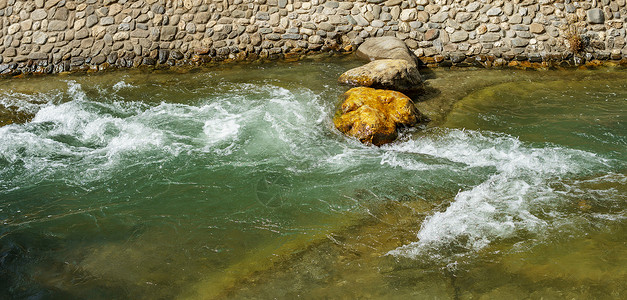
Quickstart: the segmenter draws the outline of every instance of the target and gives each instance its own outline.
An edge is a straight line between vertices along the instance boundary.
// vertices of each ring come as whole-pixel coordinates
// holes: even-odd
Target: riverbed
[[[0,81],[0,103],[7,112],[0,135],[0,295],[17,299],[88,299],[335,298],[546,298],[619,298],[627,296],[627,72],[622,69],[533,71],[468,69],[422,71],[427,81],[426,93],[415,101],[419,109],[433,120],[429,124],[402,132],[398,141],[382,147],[364,145],[335,131],[332,121],[341,94],[349,88],[335,83],[340,73],[363,63],[352,59],[333,58],[284,63],[231,65],[175,71],[128,71],[36,77]]]

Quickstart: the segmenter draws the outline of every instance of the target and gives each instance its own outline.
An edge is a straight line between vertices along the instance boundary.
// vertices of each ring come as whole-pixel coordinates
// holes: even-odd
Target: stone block
[[[40,45],[42,45],[46,43],[48,39],[48,35],[46,33],[39,31],[37,31],[33,33],[32,39],[33,43]]]
[[[173,26],[165,26],[161,28],[161,33],[160,35],[161,41],[172,41],[176,35],[177,31],[177,27]]]
[[[8,33],[9,35],[13,35],[19,31],[21,27],[19,23],[17,23],[10,25],[8,28]]]
[[[543,33],[545,30],[544,31],[544,26],[541,24],[536,23],[532,23],[529,27],[529,29],[532,33],[539,34]]]
[[[75,32],[75,38],[78,39],[83,39],[89,36],[89,31],[86,29],[84,28]]]
[[[450,41],[455,43],[464,41],[468,39],[468,33],[464,31],[457,31],[450,35]]]
[[[587,19],[589,23],[594,24],[602,24],[605,22],[605,18],[604,13],[601,9],[597,8],[595,8],[587,11]]]
[[[492,7],[494,8],[490,8],[486,13],[487,16],[498,16],[502,14],[503,13],[501,8],[499,7]]]
[[[479,38],[481,42],[494,42],[498,41],[501,37],[499,34],[495,33],[486,33]]]
[[[34,21],[38,21],[47,18],[47,14],[46,10],[42,9],[35,9],[31,14],[30,18]]]
[[[48,58],[48,54],[40,52],[33,52],[28,55],[28,59],[37,60],[47,60]]]
[[[114,17],[108,16],[100,19],[100,25],[101,25],[105,26],[114,24]]]
[[[48,31],[62,31],[67,29],[67,21],[56,20],[52,20],[48,22]]]
[[[89,29],[90,28],[98,23],[98,18],[97,16],[92,14],[86,18],[86,25]]]
[[[406,21],[404,22],[412,21],[416,20],[417,16],[417,11],[414,9],[405,9],[401,11],[400,17],[401,21]]]
[[[130,36],[129,32],[123,31],[121,32],[115,33],[113,36],[113,40],[115,41],[119,41],[126,40],[130,38]]]
[[[435,29],[430,29],[426,31],[425,36],[425,40],[430,41],[435,39],[438,38],[439,34],[439,30]]]
[[[441,23],[448,19],[448,13],[444,12],[442,12],[431,16],[429,20],[432,22],[437,23]]]
[[[515,38],[511,40],[511,45],[514,47],[525,47],[529,44],[529,40],[521,38]]]

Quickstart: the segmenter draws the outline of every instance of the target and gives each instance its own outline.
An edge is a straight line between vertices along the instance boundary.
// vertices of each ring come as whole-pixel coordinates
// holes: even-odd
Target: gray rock
[[[45,33],[38,31],[37,31],[33,33],[32,39],[33,43],[40,45],[41,45],[45,44],[48,38],[48,35]]]
[[[328,23],[324,22],[323,22],[319,24],[318,25],[318,29],[323,30],[328,32],[333,31],[335,31],[335,26],[332,25]]]
[[[457,31],[450,35],[450,41],[453,42],[460,42],[464,41],[468,39],[468,33],[464,31]]]
[[[98,17],[95,15],[91,15],[86,18],[86,26],[89,28],[93,26],[98,23]]]
[[[165,49],[159,49],[158,52],[158,62],[162,64],[166,62],[169,56],[169,50]]]
[[[147,65],[154,65],[156,64],[156,60],[150,57],[144,57],[142,61],[142,64]]]
[[[417,16],[417,11],[414,9],[406,9],[401,12],[400,17],[401,21],[412,21],[416,20]]]
[[[369,23],[363,16],[359,15],[357,15],[353,16],[354,19],[357,23],[357,25],[364,27],[369,25]]]
[[[183,58],[184,57],[182,53],[178,50],[174,50],[170,52],[171,59],[172,58],[176,60],[179,60]]]
[[[480,41],[483,42],[494,42],[498,41],[501,37],[499,34],[493,33],[486,33],[480,37]]]
[[[466,55],[463,53],[455,52],[457,53],[452,53],[450,54],[450,58],[453,63],[458,63],[462,62],[466,59]]]
[[[130,24],[128,23],[122,23],[118,25],[118,30],[123,31],[130,31]]]
[[[333,8],[337,8],[339,7],[339,3],[336,1],[329,1],[324,4],[326,7]],[[282,0],[278,0],[280,1]]]
[[[455,15],[455,20],[460,23],[463,23],[471,19],[472,18],[472,14],[464,12],[459,12],[461,13],[457,13],[456,17]]]
[[[422,88],[422,78],[416,67],[413,63],[403,59],[384,59],[380,60],[376,60],[365,65],[347,71],[340,76],[338,80],[341,83],[358,86],[364,86],[381,89],[390,89],[404,92],[418,90]]]
[[[510,1],[506,1],[504,4],[503,9],[505,14],[507,15],[511,15],[513,12],[513,5]]]
[[[282,37],[278,34],[274,33],[270,33],[265,36],[266,39],[276,41],[276,40],[280,40],[281,38]]]
[[[312,35],[314,36],[310,36],[308,40],[310,42],[308,43],[316,44],[320,44],[322,41],[322,37],[318,35]]]
[[[487,17],[488,16],[498,16],[502,14],[502,11],[500,7],[494,7],[490,9],[486,12]]]
[[[196,33],[196,25],[197,24],[193,23],[190,22],[186,24],[185,29],[188,33],[192,34]]]
[[[258,12],[256,16],[256,19],[259,20],[269,20],[270,18],[270,16],[268,12]]]
[[[472,1],[466,8],[467,11],[469,12],[473,12],[477,10],[481,5],[482,4],[478,1]]]
[[[31,14],[31,18],[33,21],[37,21],[45,19],[47,16],[47,12],[43,9],[35,9]]]
[[[421,27],[422,27],[423,23],[419,21],[412,21],[414,22],[409,22],[410,27],[413,29],[417,29]]]
[[[48,59],[48,55],[45,53],[37,52],[33,52],[28,55],[28,59],[37,60],[46,60]]]
[[[380,20],[384,21],[385,22],[392,20],[392,15],[390,13],[384,12],[380,14]]]
[[[160,34],[161,40],[162,41],[172,41],[176,35],[177,31],[177,27],[173,26],[163,26],[161,30],[161,36]]]
[[[373,20],[371,24],[371,26],[377,28],[381,28],[385,26],[385,23],[383,21],[379,20]]]
[[[98,55],[91,60],[91,64],[98,65],[99,65],[105,62],[106,58],[104,55]]]
[[[113,35],[113,40],[116,41],[126,40],[129,39],[130,35],[128,32],[118,32]]]
[[[521,38],[515,38],[511,40],[511,43],[513,47],[524,47],[528,45],[529,44],[529,40]]]
[[[400,0],[389,0],[385,2],[385,5],[389,7],[398,5],[402,3],[404,1]]]
[[[369,38],[359,46],[356,52],[357,56],[368,60],[387,59],[404,59],[415,65],[417,62],[417,57],[411,52],[403,41],[395,37],[386,36],[384,37],[379,37]]]
[[[509,18],[508,22],[511,24],[518,24],[522,22],[522,16],[518,14],[516,14]]]
[[[61,8],[57,8],[55,13],[53,17],[53,19],[67,21],[68,17],[68,10],[64,7],[59,7]]]
[[[373,6],[372,9],[372,13],[375,19],[378,19],[380,15],[381,11],[381,6]]]
[[[517,38],[518,37],[525,38],[532,38],[533,36],[533,34],[528,31],[520,31],[516,33]]]
[[[473,30],[479,26],[479,22],[474,20],[472,20],[467,22],[466,22],[461,25],[462,29],[469,31]]]
[[[442,12],[431,16],[429,20],[432,22],[437,23],[441,23],[448,19],[448,13],[444,12]]]
[[[152,5],[151,9],[154,13],[159,14],[161,14],[165,13],[165,8],[161,5],[158,3],[156,3]]]
[[[10,25],[7,30],[9,35],[13,35],[19,31],[20,29],[20,25],[19,23],[15,23],[15,24]]]
[[[594,8],[587,11],[587,19],[589,23],[594,24],[602,24],[605,22],[605,18],[604,14],[602,10],[598,8]]]
[[[301,39],[301,35],[299,34],[283,34],[281,37],[284,39],[298,40]]]
[[[516,25],[512,25],[511,28],[512,29],[516,31],[529,31],[529,26],[525,25],[518,24]]]
[[[348,15],[347,14],[346,18],[349,24],[353,25],[357,25],[357,21],[352,17],[354,16]]]
[[[100,25],[107,26],[105,25],[110,25],[114,24],[114,17],[108,16],[109,17],[105,17],[101,18],[100,23]]]
[[[66,29],[67,29],[67,21],[53,20],[48,22],[48,31],[62,31]]]

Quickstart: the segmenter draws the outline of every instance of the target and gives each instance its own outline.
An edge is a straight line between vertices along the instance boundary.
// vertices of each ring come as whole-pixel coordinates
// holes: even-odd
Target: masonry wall
[[[463,0],[363,0],[350,1],[300,0],[127,0],[36,0],[32,1],[0,0],[0,74],[16,75],[24,72],[47,73],[86,69],[99,69],[145,65],[168,65],[200,63],[210,61],[292,57],[320,51],[351,51],[368,37],[388,35],[399,37],[426,63],[433,65],[441,63],[456,64],[506,62],[513,60],[533,62],[587,60],[624,60],[627,56],[626,38],[627,6],[624,0],[604,0],[582,1],[556,0],[467,1]],[[574,57],[568,40],[569,33],[582,37],[586,47]]]

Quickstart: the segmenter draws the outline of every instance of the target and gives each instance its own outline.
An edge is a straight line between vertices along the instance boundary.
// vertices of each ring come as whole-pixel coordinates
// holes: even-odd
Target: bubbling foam
[[[587,152],[552,146],[537,148],[524,144],[516,138],[507,135],[473,131],[449,130],[438,138],[423,137],[387,147],[388,149],[405,153],[425,154],[465,164],[467,168],[491,166],[495,171],[487,180],[468,190],[460,191],[445,211],[436,213],[426,219],[417,235],[418,241],[398,248],[389,252],[390,255],[413,257],[427,255],[437,259],[449,256],[440,254],[448,250],[462,254],[483,249],[495,241],[530,234],[539,236],[555,219],[541,211],[551,208],[560,197],[551,187],[551,182],[563,177],[584,173],[588,170],[601,169],[607,165],[607,160]],[[416,167],[411,163],[404,165],[398,164],[409,169]]]

